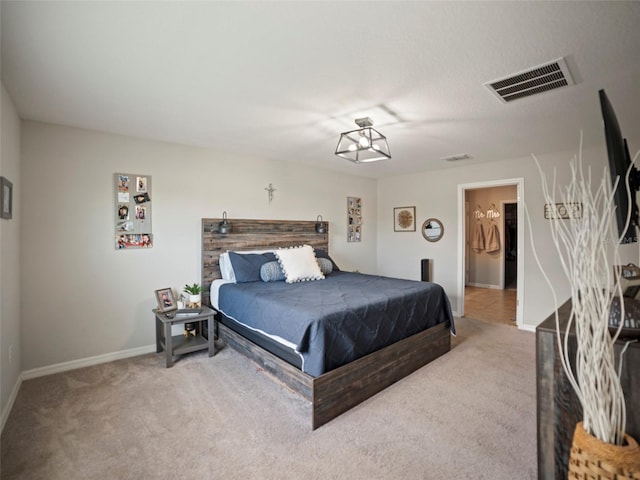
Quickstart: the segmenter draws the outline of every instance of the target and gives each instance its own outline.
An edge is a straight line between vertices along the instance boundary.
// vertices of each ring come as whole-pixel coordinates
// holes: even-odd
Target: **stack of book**
[[[175,313],[176,316],[187,316],[198,315],[202,313],[202,308],[185,308],[181,309],[178,309]]]

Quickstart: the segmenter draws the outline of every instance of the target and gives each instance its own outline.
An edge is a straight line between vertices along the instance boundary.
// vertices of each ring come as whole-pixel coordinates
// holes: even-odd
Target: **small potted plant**
[[[197,283],[191,284],[193,285],[185,284],[183,289],[186,294],[188,302],[188,306],[194,308],[192,307],[197,307],[201,306],[201,297],[202,287]]]

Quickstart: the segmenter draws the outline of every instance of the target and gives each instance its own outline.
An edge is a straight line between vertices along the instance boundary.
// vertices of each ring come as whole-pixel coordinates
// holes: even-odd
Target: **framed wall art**
[[[119,250],[138,248],[151,248],[153,244],[151,206],[151,176],[137,174],[115,173],[114,181],[115,205],[114,209],[115,227],[115,248]]]
[[[347,197],[347,242],[361,242],[362,234],[362,201],[360,197]]]
[[[571,218],[578,219],[582,218],[582,203],[557,203],[553,204],[544,204],[544,219],[569,219]]]
[[[394,215],[394,232],[416,232],[416,210],[414,205],[410,207],[396,207],[393,209]]]
[[[4,177],[0,177],[0,199],[1,213],[0,218],[5,219],[12,219],[13,201],[13,184],[9,180]]]

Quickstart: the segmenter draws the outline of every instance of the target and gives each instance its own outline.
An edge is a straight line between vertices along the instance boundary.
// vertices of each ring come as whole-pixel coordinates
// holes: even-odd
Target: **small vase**
[[[587,479],[595,478],[603,480],[629,479],[640,480],[640,446],[631,436],[625,435],[625,445],[616,445],[604,442],[587,432],[583,427],[583,423],[579,422],[575,428],[569,461],[569,479]]]

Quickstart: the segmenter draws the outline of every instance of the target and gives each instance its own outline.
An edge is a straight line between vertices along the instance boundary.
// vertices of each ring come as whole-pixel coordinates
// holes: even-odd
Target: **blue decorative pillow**
[[[236,283],[244,283],[260,281],[261,279],[260,272],[262,265],[268,262],[275,261],[276,257],[273,253],[255,254],[238,254],[234,252],[229,252],[229,258],[235,275]]]
[[[260,269],[260,276],[263,282],[284,281],[286,277],[282,269],[277,261],[271,261],[263,264]]]
[[[333,272],[333,265],[330,259],[319,257],[321,258],[317,258],[317,261],[321,271],[323,275],[327,275]]]
[[[315,254],[318,259],[321,258],[325,258],[331,261],[332,265],[332,270],[335,271],[340,271],[339,267],[336,264],[326,251],[322,249],[315,249]]]

